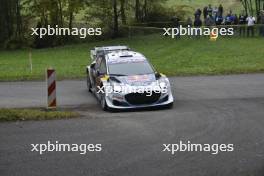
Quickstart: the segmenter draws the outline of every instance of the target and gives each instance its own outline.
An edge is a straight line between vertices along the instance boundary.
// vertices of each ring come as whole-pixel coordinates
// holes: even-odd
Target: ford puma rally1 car
[[[170,83],[166,76],[155,71],[153,67],[143,55],[137,52],[131,51],[127,46],[111,46],[107,47],[97,47],[93,50],[91,50],[91,54],[92,64],[86,67],[87,77],[87,86],[89,91],[95,94],[99,101],[103,110],[120,109],[141,108],[159,106],[171,107],[173,104],[173,97],[171,92]]]

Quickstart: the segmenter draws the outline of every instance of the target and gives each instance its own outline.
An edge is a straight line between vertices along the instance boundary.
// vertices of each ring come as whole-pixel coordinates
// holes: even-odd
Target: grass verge
[[[125,38],[97,42],[93,42],[59,47],[36,50],[32,50],[33,71],[31,74],[30,69],[28,55],[28,50],[4,51],[0,51],[0,81],[33,80],[45,80],[45,68],[52,67],[56,69],[58,79],[84,78],[86,65],[90,64],[89,52],[94,46],[119,45],[127,45],[136,51],[143,53],[151,62],[157,70],[169,76],[188,75],[211,75],[228,74],[251,73],[264,72],[264,57],[263,42],[264,38],[247,38],[239,37],[227,38],[220,38],[215,42],[211,42],[208,37],[203,37],[199,39],[193,38],[189,39],[183,38],[179,40],[163,37],[161,33],[143,36],[135,36],[129,39]]]
[[[64,119],[75,118],[79,116],[80,115],[76,112],[66,111],[52,111],[37,109],[0,109],[0,122],[13,121],[18,121],[37,120],[43,120],[60,119]]]

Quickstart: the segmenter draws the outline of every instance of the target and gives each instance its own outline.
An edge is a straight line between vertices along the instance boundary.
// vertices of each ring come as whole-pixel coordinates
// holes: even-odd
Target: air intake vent
[[[122,58],[127,57],[133,57],[133,55],[121,55],[120,57]]]

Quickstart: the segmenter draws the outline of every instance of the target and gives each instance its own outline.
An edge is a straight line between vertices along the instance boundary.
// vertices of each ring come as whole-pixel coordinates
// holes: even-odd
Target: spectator
[[[172,16],[172,21],[175,28],[179,28],[180,26],[180,22],[179,18],[174,16],[173,18]],[[176,37],[176,40],[178,38],[179,39],[180,37],[179,33]]]
[[[251,16],[247,17],[246,22],[247,20],[247,35],[249,38],[250,33],[249,35],[250,32],[253,37],[254,35],[254,30],[255,20],[255,16],[254,18],[251,14]]]
[[[232,18],[230,12],[225,18],[225,25],[231,25],[232,21]]]
[[[202,22],[200,18],[201,17],[196,16],[195,20],[194,21],[194,27],[201,27],[202,26]]]
[[[194,15],[196,19],[197,16],[200,18],[202,11],[198,8],[195,13]]]
[[[208,14],[207,9],[209,7],[205,6],[207,7],[204,7],[203,12],[204,19],[206,19]]]
[[[233,17],[234,18],[233,23],[234,25],[238,25],[239,23],[238,17],[236,13]]]
[[[220,4],[218,8],[219,15],[222,16],[223,16],[223,6]]]
[[[223,22],[223,18],[218,11],[218,14],[215,19],[216,26],[217,25],[221,25]]]
[[[240,14],[239,17],[238,22],[239,20],[239,35],[241,36],[245,36],[245,27],[247,16],[243,14]]]
[[[261,10],[260,15],[260,26],[261,24],[260,29],[260,35],[264,37],[264,10]]]
[[[211,5],[210,3],[207,9],[207,14],[210,16],[214,15],[213,14],[213,10],[211,6]]]
[[[205,26],[214,26],[215,25],[215,21],[213,17],[209,15],[208,16],[205,21]]]
[[[214,7],[213,12],[213,17],[216,18],[218,14],[218,8],[216,7]]]

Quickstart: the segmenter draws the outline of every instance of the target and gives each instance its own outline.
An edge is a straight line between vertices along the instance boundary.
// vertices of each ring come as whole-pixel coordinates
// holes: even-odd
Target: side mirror
[[[95,65],[95,63],[91,64],[90,68],[94,69]]]
[[[158,79],[161,77],[161,74],[158,72],[155,72],[155,76],[157,80]]]

